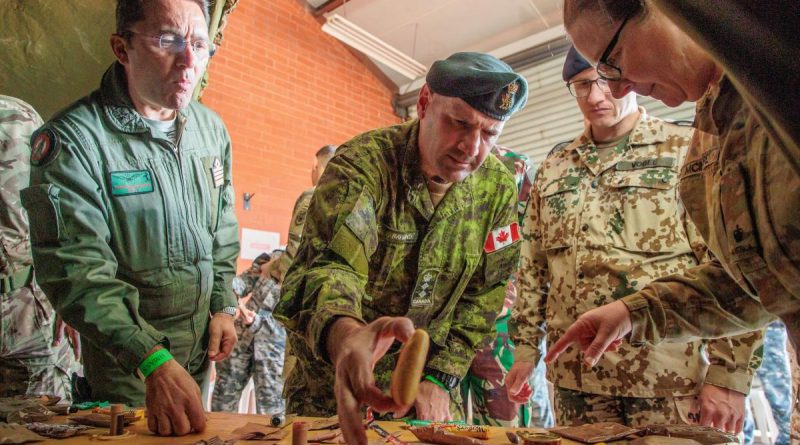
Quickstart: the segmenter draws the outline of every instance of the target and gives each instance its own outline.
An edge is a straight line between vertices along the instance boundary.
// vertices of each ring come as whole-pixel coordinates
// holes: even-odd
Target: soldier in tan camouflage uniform
[[[365,403],[379,411],[403,415],[411,406],[398,406],[385,392],[397,355],[393,340],[407,341],[415,325],[429,332],[432,344],[425,365],[426,380],[421,383],[413,406],[416,418],[441,421],[460,416],[459,381],[466,373],[474,353],[493,337],[494,319],[501,309],[508,277],[517,268],[519,235],[516,208],[517,190],[510,172],[490,153],[507,119],[527,102],[527,81],[498,59],[481,53],[458,53],[433,64],[417,101],[419,120],[368,132],[340,146],[324,172],[311,201],[298,254],[287,274],[277,312],[286,318],[291,352],[298,358],[287,380],[288,411],[314,415],[338,414],[347,443],[367,444],[358,409]]]
[[[55,313],[49,302],[34,280],[29,237],[28,218],[20,202],[19,191],[29,185],[30,136],[43,122],[37,113],[23,101],[6,96],[0,96],[0,398],[15,395],[54,395],[71,402],[70,368],[72,364],[71,349],[67,340],[52,347]]]
[[[211,411],[237,412],[242,391],[251,377],[254,383],[256,409],[259,414],[284,415],[285,405],[282,397],[283,385],[282,377],[286,339],[285,328],[273,317],[272,313],[280,294],[280,278],[279,265],[283,255],[283,250],[275,250],[269,255],[263,254],[256,258],[250,268],[235,278],[232,283],[235,294],[239,297],[239,313],[235,321],[235,326],[238,339],[229,359],[216,364],[217,377],[211,403]]]
[[[297,200],[294,207],[288,232],[288,240],[285,253],[282,255],[279,267],[281,279],[284,277],[295,256],[302,237],[302,233],[306,215],[312,197],[317,184],[328,162],[335,153],[336,147],[333,145],[325,145],[316,152],[314,164],[311,173],[311,177],[312,187],[303,191]]]
[[[677,184],[694,129],[677,126],[648,115],[643,108],[637,108],[634,93],[619,99],[612,98],[607,82],[599,78],[595,69],[572,48],[564,66],[563,77],[589,125],[581,137],[552,151],[540,167],[532,190],[523,231],[524,237],[520,275],[520,297],[513,311],[517,326],[515,364],[506,382],[513,394],[541,356],[540,343],[545,325],[550,338],[558,338],[582,313],[635,292],[658,277],[682,272],[710,258],[695,226],[688,220],[677,198]],[[734,338],[638,347],[624,343],[591,368],[583,367],[576,350],[562,356],[548,367],[548,378],[554,383],[557,423],[563,425],[610,421],[636,426],[652,423],[690,423],[699,420],[699,411],[716,409],[722,428],[741,432],[746,398],[754,372],[760,364],[761,331]],[[716,408],[712,400],[723,396],[732,404]]]

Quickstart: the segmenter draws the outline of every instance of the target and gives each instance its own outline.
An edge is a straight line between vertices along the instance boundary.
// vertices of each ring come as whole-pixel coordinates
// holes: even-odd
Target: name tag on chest
[[[151,172],[147,170],[137,170],[135,171],[119,171],[110,173],[111,190],[112,196],[123,196],[150,193],[154,191],[153,181]]]

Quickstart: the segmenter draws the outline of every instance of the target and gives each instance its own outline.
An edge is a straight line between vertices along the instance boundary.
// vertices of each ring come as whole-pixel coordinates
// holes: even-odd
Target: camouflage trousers
[[[285,413],[285,404],[282,394],[284,382],[282,376],[286,343],[286,332],[283,326],[275,320],[270,312],[260,311],[253,324],[243,328],[237,323],[237,334],[239,338],[229,359],[216,363],[217,377],[211,403],[211,411],[237,412],[242,391],[252,376],[254,384],[257,414],[275,415]]]
[[[559,387],[555,389],[554,405],[557,424],[561,426],[579,425],[588,423],[607,422],[615,422],[634,427],[654,423],[668,424],[691,423],[699,421],[699,414],[692,411],[696,409],[696,396],[651,398],[619,397],[591,394]]]
[[[505,378],[513,363],[514,355],[514,345],[508,334],[508,316],[497,319],[496,326],[497,336],[492,344],[478,352],[472,362],[469,371],[462,381],[460,389],[465,412],[469,409],[467,402],[469,398],[472,409],[472,424],[511,427],[548,427],[553,426],[552,412],[545,377],[545,367],[543,362],[538,365],[529,383],[534,392],[529,403],[521,404],[509,400],[504,382]]]
[[[68,402],[72,402],[71,368],[76,367],[69,342],[65,340],[55,347],[52,346],[55,312],[43,293],[34,283],[16,290],[0,295],[0,397],[19,395],[55,395]]]

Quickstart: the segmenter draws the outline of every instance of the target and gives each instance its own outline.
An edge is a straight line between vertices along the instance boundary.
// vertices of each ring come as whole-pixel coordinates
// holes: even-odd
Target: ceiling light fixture
[[[328,14],[326,18],[326,23],[322,25],[322,30],[347,45],[359,51],[409,79],[413,80],[427,73],[427,67],[419,62],[403,53],[372,34],[337,14]]]

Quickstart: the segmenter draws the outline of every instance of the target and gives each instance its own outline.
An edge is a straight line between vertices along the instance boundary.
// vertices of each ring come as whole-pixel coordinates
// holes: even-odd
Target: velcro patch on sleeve
[[[518,224],[516,222],[512,222],[511,224],[492,230],[487,236],[484,246],[485,253],[491,253],[500,250],[517,242],[520,240],[520,233]]]
[[[31,144],[31,164],[35,166],[44,166],[56,158],[60,152],[61,148],[60,140],[57,134],[51,128],[44,128],[33,136]]]

